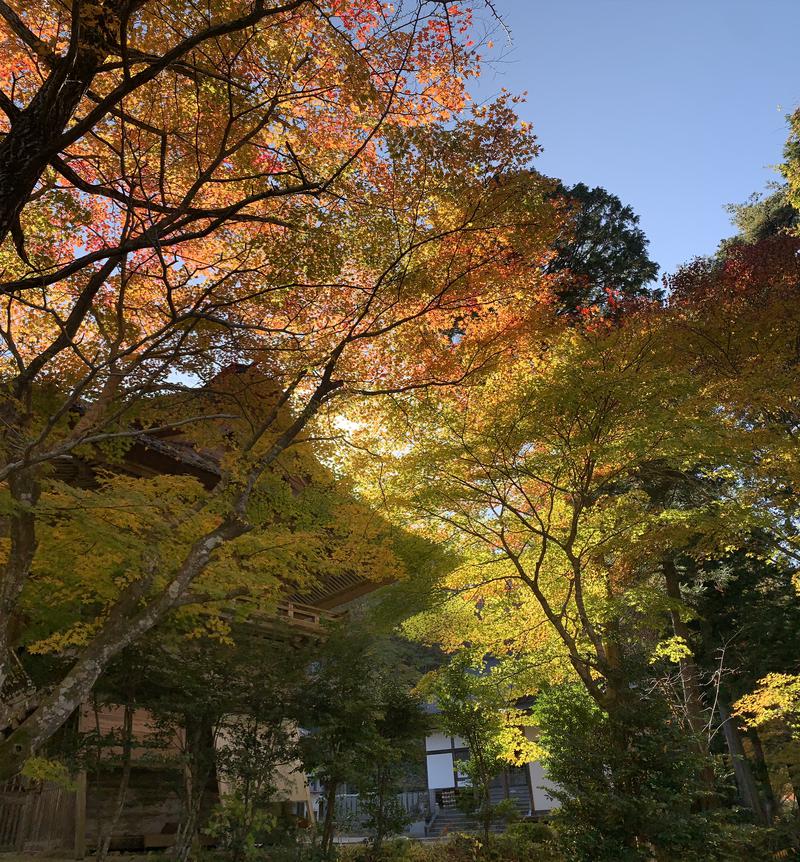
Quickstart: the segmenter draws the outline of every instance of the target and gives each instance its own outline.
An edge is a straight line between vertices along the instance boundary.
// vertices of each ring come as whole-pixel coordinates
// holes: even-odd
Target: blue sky
[[[483,99],[505,87],[513,92],[528,91],[528,102],[521,106],[521,117],[532,122],[545,151],[539,159],[539,170],[567,181],[603,186],[634,207],[650,240],[650,254],[667,272],[696,255],[713,252],[719,240],[733,232],[723,205],[744,200],[776,176],[771,166],[779,162],[787,131],[784,116],[800,104],[800,0],[496,0],[495,5],[512,32],[512,45],[500,31],[494,37],[494,61],[484,72],[475,96]]]

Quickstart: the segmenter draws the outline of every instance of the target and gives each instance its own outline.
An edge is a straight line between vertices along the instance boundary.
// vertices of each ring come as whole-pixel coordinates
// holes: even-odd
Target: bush
[[[554,831],[545,824],[533,822],[522,822],[511,825],[505,833],[492,837],[490,850],[493,858],[501,862],[527,862],[533,860],[540,862],[547,860],[559,860],[563,858],[557,850]]]
[[[488,841],[475,835],[452,834],[446,842],[423,843],[405,839],[385,842],[377,853],[374,848],[364,845],[349,845],[339,849],[339,862],[563,862],[563,857],[559,856],[552,845],[553,834],[549,827],[534,823],[519,823],[503,834],[491,835]]]
[[[722,810],[704,810],[705,795],[697,776],[703,762],[691,740],[656,697],[648,695],[648,686],[631,687],[630,696],[620,703],[614,715],[601,711],[579,685],[562,685],[541,695],[534,708],[549,777],[561,787],[552,793],[562,802],[553,819],[559,847],[569,862],[648,862],[654,858],[692,862],[732,862],[746,858],[750,862],[765,859],[769,831],[734,822]]]
[[[272,843],[266,844],[255,843],[250,845],[248,862],[332,862],[332,857],[323,852],[318,842],[296,841],[279,844]],[[232,856],[230,850],[205,850],[200,857],[198,862],[231,862]],[[171,856],[167,862],[174,862]]]
[[[261,857],[260,843],[266,834],[275,827],[277,821],[273,814],[261,811],[253,812],[236,794],[222,801],[215,809],[207,828],[208,834],[218,839],[222,847],[230,852],[231,858],[237,862],[253,862]]]
[[[520,842],[526,842],[530,844],[544,844],[555,841],[555,833],[551,826],[546,823],[528,820],[515,823],[509,826],[505,835],[514,839]]]
[[[493,821],[501,821],[507,824],[512,824],[520,819],[520,812],[512,799],[505,799],[491,806],[491,816]]]

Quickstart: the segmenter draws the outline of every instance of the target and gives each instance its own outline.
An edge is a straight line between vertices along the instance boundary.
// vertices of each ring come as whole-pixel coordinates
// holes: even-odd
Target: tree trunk
[[[743,748],[740,731],[730,712],[730,707],[721,691],[718,696],[717,705],[727,745],[731,758],[737,785],[742,803],[753,812],[753,816],[760,825],[769,826],[769,818],[762,803],[750,765]]]
[[[37,545],[35,525],[35,508],[40,495],[40,489],[33,469],[29,468],[12,472],[9,478],[9,489],[14,508],[9,518],[10,548],[7,561],[0,579],[0,690],[2,690],[10,672],[10,651],[12,647],[12,626],[16,617],[17,603],[29,573]]]
[[[186,808],[176,838],[174,853],[177,862],[187,862],[192,856],[198,842],[196,840],[198,831],[199,811],[201,802],[192,801]],[[187,784],[191,783],[187,779]]]
[[[188,761],[185,771],[184,792],[184,811],[176,839],[175,857],[178,862],[185,862],[195,856],[199,848],[199,833],[201,825],[201,812],[206,789],[214,767],[213,731],[205,718],[195,719],[191,716],[186,716],[184,720]]]
[[[680,660],[679,666],[687,718],[688,723],[693,733],[701,737],[706,730],[707,724],[704,714],[704,706],[699,683],[699,674],[695,660],[689,656]],[[667,596],[675,602],[682,602],[679,575],[672,560],[667,559],[664,563],[664,572]],[[678,610],[674,607],[670,612],[673,631],[675,636],[682,639],[688,646],[691,641],[691,633],[687,625],[682,619]]]
[[[51,159],[60,151],[59,140],[112,46],[119,39],[119,26],[126,0],[95,0],[91,2],[72,0],[72,34],[67,52],[54,61],[49,75],[29,104],[14,117],[9,131],[0,142],[0,243],[11,231],[18,249],[22,246],[19,222],[21,212]]]
[[[800,818],[800,767],[791,754],[796,748],[796,740],[795,733],[787,726],[785,722],[781,721],[782,729],[776,732],[776,742],[783,750],[784,760],[788,781],[795,802],[794,817]]]
[[[115,807],[102,839],[98,838],[97,859],[101,862],[107,858],[115,829],[124,809],[129,785],[132,765],[132,745],[134,706],[130,703],[126,703],[124,709],[122,746],[123,750],[122,768],[122,774],[118,788]]]
[[[338,784],[333,782],[326,787],[325,804],[325,815],[324,819],[321,846],[322,851],[325,856],[329,856],[332,852],[335,822],[335,808],[336,792]]]
[[[386,785],[387,777],[384,769],[379,766],[377,770],[377,800],[375,822],[374,857],[379,858],[380,851],[385,835],[386,826],[385,821],[386,790]]]
[[[761,741],[760,735],[755,728],[748,728],[747,735],[752,745],[755,764],[755,771],[760,785],[763,791],[764,805],[769,821],[772,822],[778,807],[772,784],[769,770]]]

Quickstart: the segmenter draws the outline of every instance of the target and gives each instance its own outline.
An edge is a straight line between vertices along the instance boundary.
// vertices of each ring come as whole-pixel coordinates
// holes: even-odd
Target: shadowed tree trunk
[[[0,691],[4,687],[11,670],[11,651],[14,625],[18,601],[32,564],[37,545],[35,508],[40,496],[40,488],[33,470],[27,469],[12,473],[8,480],[13,509],[8,518],[10,545],[8,558],[0,577]],[[6,719],[0,704],[0,719]]]
[[[201,817],[205,793],[215,768],[214,733],[208,721],[187,715],[184,721],[186,737],[185,743],[188,759],[184,774],[184,808],[175,846],[175,857],[178,862],[185,862],[196,857],[200,847],[199,836],[202,826]]]
[[[731,714],[730,707],[724,694],[720,691],[718,696],[717,705],[727,745],[731,758],[737,785],[742,803],[753,812],[754,817],[760,825],[769,825],[770,820],[762,802],[750,763],[745,753],[739,728]]]
[[[325,813],[323,825],[321,844],[321,849],[326,856],[331,854],[332,850],[335,825],[335,811],[336,793],[338,785],[335,782],[330,784],[326,787],[325,802]]]
[[[98,835],[97,859],[101,862],[108,857],[114,832],[125,806],[132,767],[132,747],[134,707],[131,703],[125,703],[122,732],[122,771],[112,816],[104,831],[102,838]]]
[[[765,807],[770,823],[774,817],[778,808],[776,799],[771,781],[769,770],[761,741],[760,733],[754,728],[749,728],[747,734],[752,746],[757,777],[763,791]]]

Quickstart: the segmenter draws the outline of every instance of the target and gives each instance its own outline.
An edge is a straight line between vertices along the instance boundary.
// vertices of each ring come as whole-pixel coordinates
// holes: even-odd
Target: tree
[[[228,789],[216,827],[224,820],[228,842],[236,858],[241,858],[255,831],[255,825],[276,795],[278,769],[292,764],[296,756],[296,731],[292,721],[299,693],[305,683],[305,660],[313,651],[313,643],[299,643],[276,622],[266,632],[253,623],[235,624],[233,632],[221,640],[220,633],[201,635],[184,622],[183,626],[161,627],[117,658],[99,681],[95,691],[103,703],[146,711],[153,734],[146,740],[134,740],[135,747],[150,746],[149,760],[175,766],[175,789],[182,803],[174,852],[177,860],[192,859],[198,850],[200,833],[209,829],[209,796],[223,783]],[[131,690],[131,677],[136,681],[135,698]]]
[[[705,398],[718,405],[718,434],[725,435],[727,450],[717,475],[726,482],[726,497],[733,493],[752,530],[723,554],[700,567],[698,587],[707,587],[703,572],[737,570],[732,586],[738,581],[743,588],[750,579],[743,573],[750,567],[758,585],[755,594],[740,593],[727,608],[724,601],[710,601],[711,616],[701,630],[712,651],[731,648],[732,665],[719,684],[719,705],[722,719],[743,798],[747,798],[739,767],[747,768],[738,717],[730,715],[731,702],[737,694],[736,676],[760,666],[765,674],[787,670],[778,636],[765,657],[754,641],[742,650],[735,641],[749,642],[748,626],[737,625],[723,637],[717,627],[738,616],[737,604],[751,605],[752,619],[756,624],[762,603],[775,601],[776,571],[784,570],[789,583],[797,569],[798,553],[796,532],[792,525],[797,513],[796,430],[798,425],[797,355],[796,343],[798,268],[796,238],[786,230],[752,243],[730,244],[715,261],[697,261],[677,273],[671,286],[683,367],[691,367],[703,382]],[[750,733],[750,752],[761,767],[763,787],[769,802],[769,779],[764,774],[760,735]],[[779,601],[767,615],[775,614],[776,636],[783,617]],[[731,595],[724,577],[715,600]],[[694,573],[688,565],[689,582]],[[707,666],[714,661],[706,654]]]
[[[785,161],[781,169],[788,185],[788,200],[794,206],[795,210],[800,210],[800,111],[796,111],[788,118],[790,131],[784,151]]]
[[[766,513],[761,504],[769,486],[754,477],[762,470],[761,449],[754,459],[754,426],[737,411],[752,408],[753,400],[734,403],[731,379],[698,372],[704,360],[687,347],[713,318],[691,305],[677,304],[672,309],[648,308],[614,322],[595,320],[582,327],[556,327],[459,398],[425,396],[404,405],[399,424],[405,447],[392,440],[379,449],[382,490],[403,508],[406,518],[461,552],[462,565],[444,580],[443,601],[422,623],[429,641],[441,638],[449,650],[466,643],[515,663],[534,692],[544,682],[567,682],[573,673],[619,734],[637,716],[638,690],[657,683],[656,671],[640,671],[671,642],[681,641],[686,649],[675,657],[681,676],[673,709],[703,771],[692,779],[703,782],[686,798],[712,800],[716,790],[708,759],[709,714],[685,624],[690,617],[675,568],[675,555],[701,560],[716,557],[731,547],[746,547],[755,527],[770,528],[775,548],[783,527],[776,508]],[[746,323],[739,313],[735,340],[726,342],[730,357],[746,351],[748,372],[758,377],[774,364],[779,386],[795,387],[781,370],[783,343],[759,365],[753,361],[752,325],[776,330],[776,306],[764,318]],[[634,722],[621,743],[645,731]],[[783,309],[780,287],[774,286],[773,301]],[[776,455],[784,444],[774,437]],[[758,431],[760,447],[768,438]]]
[[[65,721],[113,657],[183,605],[225,598],[225,591],[199,587],[204,577],[239,571],[240,591],[259,593],[240,561],[270,559],[264,526],[279,524],[295,450],[310,436],[331,437],[334,402],[462,381],[507,348],[536,315],[546,290],[521,293],[521,276],[540,260],[560,221],[538,178],[521,170],[537,151],[532,135],[519,128],[506,101],[463,113],[461,79],[475,68],[461,11],[424,2],[382,11],[336,4],[334,17],[310,3],[235,5],[203,12],[149,1],[125,7],[101,3],[98,20],[77,23],[73,41],[59,10],[43,2],[18,15],[7,6],[0,10],[10,27],[9,68],[27,69],[5,107],[25,113],[3,140],[5,155],[29,141],[5,208],[10,230],[18,213],[30,263],[5,245],[3,478],[8,484],[9,544],[0,591],[0,685],[26,590],[38,588],[31,572],[43,555],[48,527],[80,495],[57,482],[57,466],[110,472],[81,498],[83,512],[123,511],[115,502],[124,497],[136,513],[133,524],[114,523],[121,549],[93,559],[99,605],[72,646],[74,663],[29,716],[3,716],[0,774],[9,775]],[[127,482],[119,464],[144,433],[155,437],[189,426],[192,446],[215,450],[219,479],[211,490],[187,481]],[[60,105],[43,129],[28,130],[77,56],[88,64],[79,96]],[[219,384],[218,371],[234,362],[250,366],[261,392],[247,404],[243,385]],[[470,333],[453,343],[453,319],[470,318]],[[113,40],[116,13],[125,24]]]
[[[22,259],[27,211],[39,184],[49,192],[63,177],[68,187],[141,214],[145,223],[118,244],[134,243],[142,228],[157,232],[163,249],[175,242],[163,230],[209,233],[232,216],[253,217],[249,205],[288,194],[320,193],[343,170],[386,116],[449,110],[462,97],[456,82],[449,93],[439,87],[450,80],[446,65],[455,57],[437,44],[448,19],[428,3],[396,7],[392,14],[377,4],[336,3],[320,9],[306,0],[261,3],[239,2],[196,11],[178,3],[149,0],[107,0],[60,15],[56,7],[44,0],[24,7],[2,4],[9,75],[2,101],[8,127],[0,148],[0,242],[11,231]],[[312,156],[322,129],[343,148],[332,158]],[[334,124],[315,98],[322,93],[330,107],[347,108],[355,123]],[[240,171],[247,149],[259,149],[263,167],[254,176]],[[230,194],[208,194],[214,183],[235,181]],[[422,75],[424,88],[405,87],[412,70]],[[454,7],[450,24],[463,25],[463,13]],[[347,84],[348,78],[359,80],[358,98]],[[306,36],[301,49],[294,40],[299,32]]]
[[[731,239],[723,242],[722,249],[726,248],[730,243],[741,242],[752,244],[790,230],[800,224],[800,216],[789,200],[789,185],[775,186],[769,195],[754,194],[743,204],[731,205],[727,208],[733,223],[738,229],[738,234]]]
[[[77,734],[76,758],[87,773],[94,773],[97,780],[96,792],[101,799],[104,790],[100,779],[115,766],[119,769],[119,778],[110,816],[105,821],[99,808],[96,825],[97,837],[95,855],[100,862],[108,858],[114,833],[125,808],[133,769],[134,721],[137,701],[140,695],[143,679],[146,669],[136,655],[124,655],[112,671],[103,692],[93,691],[92,706],[95,727],[91,733]],[[113,706],[122,706],[122,725],[102,734],[99,717],[101,707],[109,705],[109,689],[114,690]]]
[[[302,684],[298,670],[304,668],[295,648],[284,650],[283,660],[265,678],[261,669],[254,669],[240,688],[236,713],[226,715],[221,734],[221,743],[218,749],[217,768],[219,776],[229,784],[231,794],[222,801],[215,826],[223,831],[235,862],[246,860],[256,839],[276,824],[268,813],[269,803],[273,802],[279,789],[278,770],[281,766],[287,770],[296,767],[297,749],[297,729],[291,720]]]
[[[770,558],[756,533],[752,538],[749,548],[703,564],[693,573],[687,599],[697,611],[698,621],[693,626],[693,640],[698,644],[697,653],[706,674],[712,678],[724,711],[733,713],[732,705],[742,696],[744,703],[762,687],[758,681],[794,673],[796,669],[795,635],[800,619],[792,568]],[[727,733],[739,736],[739,754],[733,760],[735,771],[754,763],[753,771],[769,818],[781,815],[772,784],[780,791],[798,783],[797,756],[792,754],[792,731],[785,723],[774,719],[766,729],[753,722],[745,735],[740,729],[740,715],[728,716],[723,725]]]
[[[670,281],[676,365],[693,371],[704,384],[703,396],[710,405],[718,405],[713,435],[724,442],[725,451],[718,456],[737,476],[737,498],[755,519],[761,547],[778,558],[796,563],[799,558],[791,524],[797,507],[795,460],[799,394],[794,366],[797,360],[797,291],[800,278],[797,237],[782,233],[757,243],[733,245],[721,260],[697,260],[678,271]]]
[[[68,655],[90,643],[108,607],[140,565],[144,554],[161,554],[166,563],[185,553],[196,529],[206,525],[192,523],[207,492],[195,478],[167,475],[148,480],[120,473],[107,475],[89,489],[58,483],[40,501],[39,541],[27,590],[21,595],[17,610],[27,621],[18,638],[28,654]],[[175,607],[182,626],[199,634],[226,635],[237,615],[244,616],[259,607],[269,610],[285,589],[300,590],[334,575],[362,569],[379,579],[401,575],[403,565],[392,550],[392,530],[333,482],[332,478],[304,448],[296,446],[277,468],[287,473],[272,472],[257,488],[253,512],[259,525],[237,548],[219,556]],[[256,379],[238,374],[232,395],[243,409],[249,397],[253,422],[264,408]],[[207,432],[206,445],[216,436],[222,448],[237,432],[231,424]],[[238,608],[230,608],[231,597],[238,597]],[[156,580],[150,586],[155,592],[163,586]],[[87,560],[87,542],[91,544],[93,555]],[[49,680],[57,686],[64,676]]]
[[[368,827],[372,830],[372,843],[376,852],[385,837],[404,823],[394,799],[405,763],[425,735],[428,721],[418,697],[410,691],[410,686],[398,676],[398,667],[387,660],[383,642],[368,626],[335,629],[326,641],[324,649],[312,664],[308,685],[301,696],[298,720],[305,731],[299,741],[300,756],[305,770],[319,780],[324,790],[324,813],[321,842],[322,853],[331,854],[336,827],[336,795],[343,785],[354,785],[363,795]]]
[[[627,686],[614,681],[629,636],[638,629],[657,630],[684,602],[669,584],[669,557],[681,552],[699,560],[748,544],[756,527],[770,538],[769,551],[795,560],[796,542],[788,526],[794,517],[795,448],[797,240],[783,235],[754,246],[735,247],[723,265],[699,261],[673,278],[670,308],[642,309],[615,322],[595,320],[582,327],[558,327],[542,333],[515,357],[456,398],[429,393],[405,404],[396,424],[405,448],[393,439],[371,451],[379,455],[383,488],[392,487],[408,518],[461,551],[464,563],[446,583],[453,599],[447,603],[450,619],[466,622],[451,639],[508,646],[508,618],[521,622],[520,641],[533,632],[548,650],[554,643],[601,707],[608,709]]]
[[[364,428],[363,477],[379,471],[381,495],[412,523],[459,554],[462,563],[443,579],[439,605],[414,624],[428,638],[456,651],[463,643],[514,662],[532,688],[577,677],[611,727],[629,729],[631,739],[648,728],[636,725],[638,689],[659,685],[663,657],[674,659],[675,685],[661,698],[694,746],[702,787],[690,791],[686,799],[719,799],[708,760],[714,691],[704,692],[691,623],[692,568],[740,550],[797,569],[797,318],[798,261],[796,237],[782,233],[757,243],[733,245],[720,259],[694,261],[671,279],[669,304],[640,303],[616,316],[588,315],[584,324],[541,326],[512,359],[490,369],[457,394],[428,392],[404,399],[400,410],[381,419],[381,428],[396,429],[395,436],[381,444]]]
[[[650,507],[637,473],[644,460],[681,458],[689,445],[701,446],[702,428],[675,427],[671,404],[686,395],[687,379],[660,365],[655,348],[656,319],[616,327],[603,325],[594,331],[565,327],[552,332],[457,399],[419,398],[413,423],[400,426],[406,439],[421,444],[385,461],[397,468],[399,502],[408,504],[420,524],[433,523],[436,536],[452,539],[463,553],[465,563],[448,582],[455,602],[461,602],[478,627],[509,618],[541,628],[542,613],[560,644],[560,651],[600,705],[610,706],[626,685],[614,682],[625,637],[623,619],[636,610],[625,606],[627,591],[660,570],[659,550],[680,531],[682,515],[673,523]],[[514,632],[489,628],[484,636],[468,630],[465,640],[503,644]],[[653,612],[664,613],[664,602],[654,597]]]
[[[753,690],[741,697],[736,703],[737,716],[741,717],[750,730],[764,734],[773,758],[773,771],[779,775],[785,771],[792,793],[788,800],[790,805],[798,805],[798,761],[800,757],[800,676],[796,673],[771,672],[759,679]],[[796,821],[797,812],[791,810]]]
[[[463,738],[469,751],[467,760],[459,763],[459,768],[469,777],[472,808],[477,812],[485,840],[488,840],[494,813],[490,795],[491,783],[509,765],[522,765],[530,759],[531,747],[524,734],[525,715],[514,703],[513,692],[482,669],[475,669],[468,653],[456,656],[434,676],[427,686],[438,710],[441,729],[446,734]]]
[[[694,779],[699,763],[696,749],[658,692],[646,684],[646,673],[626,715],[612,714],[600,710],[581,686],[569,683],[545,689],[537,698],[533,710],[548,776],[557,786],[551,791],[561,803],[555,814],[559,842],[569,860],[699,860],[734,860],[746,852],[750,858],[767,860],[771,856],[755,831],[743,829],[743,835],[722,825],[702,809],[701,789]]]
[[[557,290],[560,313],[570,315],[596,306],[608,314],[622,300],[662,296],[661,292],[651,286],[659,271],[658,265],[650,259],[647,252],[648,240],[639,226],[639,217],[629,205],[623,205],[619,198],[600,187],[590,188],[581,182],[571,187],[558,185],[556,195],[565,201],[574,220],[571,233],[567,231],[554,244],[556,255],[548,265],[548,272],[562,275]]]
[[[408,764],[420,756],[424,739],[430,728],[430,719],[418,694],[410,690],[407,683],[391,675],[391,667],[384,666],[374,680],[378,711],[374,731],[374,740],[364,752],[366,756],[358,769],[358,774],[354,784],[360,795],[360,807],[366,814],[365,827],[369,830],[373,853],[378,859],[384,839],[401,832],[411,819],[398,797]]]

